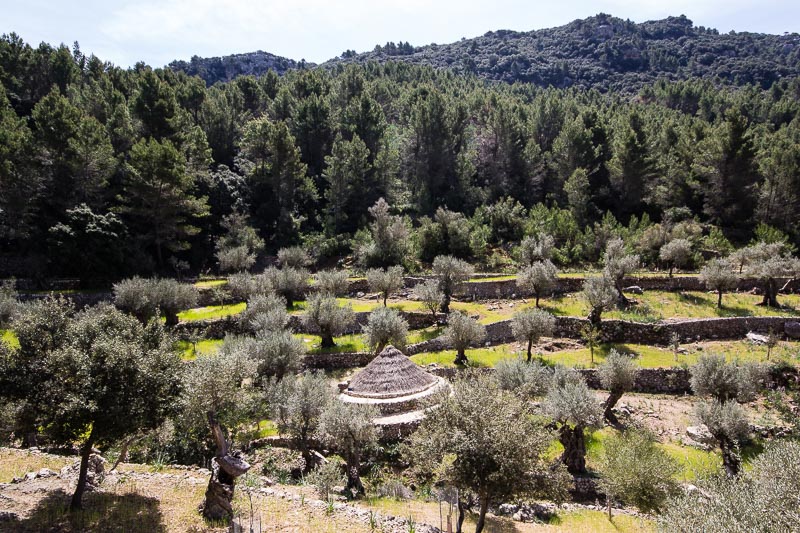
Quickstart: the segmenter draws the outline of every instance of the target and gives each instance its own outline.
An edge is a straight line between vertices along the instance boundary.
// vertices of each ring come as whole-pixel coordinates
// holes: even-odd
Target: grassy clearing
[[[780,295],[779,300],[784,307],[776,309],[756,305],[762,300],[760,296],[744,293],[732,293],[723,296],[723,308],[716,308],[716,294],[701,292],[684,292],[646,291],[643,295],[634,296],[638,304],[631,306],[629,310],[614,310],[604,313],[604,318],[611,318],[642,321],[654,321],[672,318],[707,318],[753,316],[800,316],[800,295]],[[580,293],[572,293],[558,297],[544,299],[541,306],[555,315],[566,316],[587,316],[589,311],[588,306]]]
[[[10,330],[0,330],[0,342],[4,342],[13,348],[19,348],[19,342],[14,332]]]
[[[203,307],[191,309],[178,313],[179,320],[183,322],[188,322],[202,320],[207,320],[236,315],[244,311],[247,305],[243,302],[238,304],[220,305]]]
[[[327,353],[338,353],[361,352],[369,351],[371,349],[366,345],[363,334],[350,334],[337,337],[334,338],[335,347],[322,349],[321,345],[321,337],[317,335],[307,334],[295,334],[295,337],[300,338],[306,344],[308,353],[312,354]],[[407,340],[407,344],[412,344],[432,339],[441,335],[443,331],[443,327],[430,327],[423,329],[410,331]]]
[[[183,360],[193,360],[198,356],[212,355],[216,354],[223,342],[221,339],[205,339],[199,341],[194,345],[187,341],[178,341],[176,344],[176,348],[180,353]]]
[[[228,284],[227,279],[212,279],[210,280],[205,280],[197,281],[194,285],[196,288],[203,289],[223,286]]]
[[[5,448],[0,448],[0,483],[9,483],[13,478],[24,476],[27,472],[36,471],[45,468],[58,471],[65,466],[74,462],[75,458],[39,453],[34,453],[24,450],[13,450]]]

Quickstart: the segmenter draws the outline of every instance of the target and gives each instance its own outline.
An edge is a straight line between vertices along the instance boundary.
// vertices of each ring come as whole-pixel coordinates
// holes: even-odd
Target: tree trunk
[[[449,291],[444,291],[444,295],[442,300],[441,311],[441,312],[445,314],[449,314],[449,307],[451,299],[451,297],[449,293]]]
[[[604,418],[612,424],[617,424],[618,422],[616,415],[612,411],[613,408],[625,392],[617,390],[611,390],[609,395],[604,404]]]
[[[347,463],[347,481],[345,491],[362,497],[365,493],[365,489],[359,475],[360,463],[360,459],[357,453],[355,453],[348,456]]]
[[[468,510],[468,507],[459,497],[458,502],[458,515],[456,525],[456,533],[463,533],[463,523],[466,517],[466,514]]]
[[[527,362],[530,363],[532,359],[532,346],[533,342],[532,339],[528,339],[527,352]]]
[[[601,323],[602,308],[593,307],[588,315],[588,319],[592,327],[600,328],[599,327]]]
[[[169,327],[175,327],[178,323],[178,317],[176,312],[169,310],[164,311],[165,315],[165,325]]]
[[[336,346],[334,341],[333,336],[330,332],[326,331],[321,331],[321,348],[332,348]]]
[[[671,278],[673,277],[673,265],[674,264],[670,263],[669,268],[669,272],[668,277]]]
[[[722,454],[723,464],[727,475],[733,477],[739,474],[741,467],[741,459],[736,451],[733,443],[728,438],[721,438],[719,441]]]
[[[247,462],[237,456],[229,454],[228,445],[223,433],[222,429],[213,412],[208,412],[207,416],[211,432],[216,445],[216,455],[212,460],[212,472],[201,509],[203,517],[208,520],[219,520],[228,521],[233,518],[232,502],[234,495],[236,478],[246,473],[250,466]]]
[[[81,460],[78,480],[77,485],[70,504],[70,511],[78,510],[82,508],[82,497],[85,490],[87,475],[89,458],[92,452],[93,440],[92,431],[89,435],[81,451]]]
[[[457,355],[454,361],[454,364],[461,365],[466,365],[468,361],[468,360],[465,354],[465,349],[460,347],[457,351]]]
[[[476,528],[475,533],[482,533],[485,525],[485,517],[488,509],[489,503],[489,498],[484,496],[480,501],[480,507],[478,519],[476,524]]]
[[[582,474],[586,472],[586,463],[585,459],[586,451],[586,447],[583,432],[583,426],[579,425],[573,428],[566,423],[562,425],[559,434],[559,440],[564,447],[561,460],[567,467],[568,472],[572,474]]]
[[[535,295],[535,306],[536,308],[540,308],[540,296],[538,292]]]
[[[722,307],[722,302],[723,292],[722,290],[718,290],[718,296],[717,307],[721,309]]]
[[[770,307],[780,307],[777,298],[777,289],[775,281],[769,278],[764,285],[764,293],[762,301],[762,305]]]
[[[383,295],[383,306],[386,307],[387,307],[388,292],[384,292]]]

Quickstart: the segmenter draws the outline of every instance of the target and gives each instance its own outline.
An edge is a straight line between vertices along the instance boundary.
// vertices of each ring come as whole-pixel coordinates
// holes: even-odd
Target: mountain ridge
[[[511,83],[524,82],[547,86],[634,92],[658,79],[681,80],[695,78],[709,79],[731,85],[756,84],[766,88],[779,79],[800,75],[800,36],[796,33],[780,35],[745,32],[720,33],[716,30],[694,25],[684,15],[637,23],[600,13],[559,27],[522,32],[507,30],[489,31],[483,35],[443,45],[433,44],[415,47],[403,42],[376,46],[372,51],[359,53],[350,50],[319,65],[323,68],[334,68],[340,64],[397,61],[449,69],[461,74],[472,74],[488,80]],[[244,74],[263,75],[270,68],[281,74],[292,68],[311,68],[319,66],[262,52],[205,59],[195,56],[189,63],[177,61],[170,64],[170,68],[200,75],[209,85]]]

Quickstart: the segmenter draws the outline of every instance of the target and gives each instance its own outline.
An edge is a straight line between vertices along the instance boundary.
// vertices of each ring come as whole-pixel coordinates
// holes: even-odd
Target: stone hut
[[[444,379],[428,373],[397,349],[389,345],[363,369],[356,374],[339,396],[339,401],[377,406],[382,416],[374,420],[381,428],[385,438],[401,437],[413,430],[424,417],[424,411],[433,405],[433,397],[437,392],[449,389],[449,383]]]

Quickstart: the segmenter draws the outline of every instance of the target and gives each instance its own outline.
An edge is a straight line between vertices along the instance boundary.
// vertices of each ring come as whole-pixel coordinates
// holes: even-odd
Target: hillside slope
[[[693,26],[692,21],[683,16],[638,24],[603,14],[558,27],[528,32],[491,31],[482,36],[444,45],[432,44],[415,48],[407,43],[379,45],[372,51],[359,54],[350,51],[323,64],[331,68],[344,63],[353,63],[399,61],[450,69],[460,73],[471,73],[486,79],[508,82],[528,82],[543,86],[590,88],[634,92],[661,77],[676,80],[694,78],[717,80],[730,85],[758,84],[767,88],[777,79],[800,75],[800,35],[794,33],[781,36],[755,33],[738,33],[720,34],[716,30]],[[262,61],[263,52],[208,59],[194,58],[190,64],[175,62],[170,66],[201,75],[208,83],[229,79],[239,73],[259,75],[271,67],[280,73],[287,68],[295,68],[298,63],[273,56],[274,61]]]

